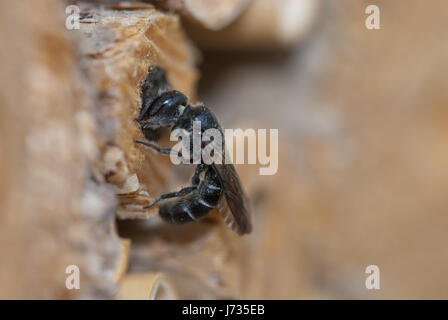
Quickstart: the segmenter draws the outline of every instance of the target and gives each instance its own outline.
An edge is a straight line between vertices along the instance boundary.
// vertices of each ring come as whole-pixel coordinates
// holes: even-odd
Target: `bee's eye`
[[[182,114],[186,107],[183,105],[179,105],[178,108],[179,113]]]

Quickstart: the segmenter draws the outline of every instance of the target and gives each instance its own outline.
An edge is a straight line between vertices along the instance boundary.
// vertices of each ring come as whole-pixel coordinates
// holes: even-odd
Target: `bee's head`
[[[137,120],[143,127],[148,126],[165,126],[174,123],[182,113],[188,101],[187,97],[181,92],[174,90],[170,90],[161,94],[154,100],[144,100],[142,104],[142,109]]]

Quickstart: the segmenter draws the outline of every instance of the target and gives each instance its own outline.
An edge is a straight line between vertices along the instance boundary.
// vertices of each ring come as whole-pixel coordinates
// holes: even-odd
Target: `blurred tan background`
[[[312,29],[296,48],[280,52],[269,50],[263,53],[232,50],[208,50],[204,55],[198,96],[216,112],[224,127],[278,128],[280,144],[279,169],[276,176],[256,176],[258,168],[248,167],[242,173],[251,198],[255,200],[254,234],[243,240],[247,246],[243,284],[244,298],[448,298],[448,241],[446,232],[448,203],[448,125],[448,37],[447,5],[445,1],[371,1],[329,0],[323,1]],[[381,290],[365,289],[365,268],[373,263],[381,270]],[[368,30],[365,26],[365,9],[370,3],[380,7],[381,30]]]

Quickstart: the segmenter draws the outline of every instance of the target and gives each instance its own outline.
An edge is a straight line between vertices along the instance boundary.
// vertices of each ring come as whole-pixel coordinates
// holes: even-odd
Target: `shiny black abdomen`
[[[168,201],[159,207],[159,213],[162,219],[170,223],[183,224],[198,220],[209,214],[213,209],[217,207],[222,194],[222,189],[217,175],[211,166],[206,169],[204,179],[199,184],[196,190],[187,195],[178,198],[174,200]]]

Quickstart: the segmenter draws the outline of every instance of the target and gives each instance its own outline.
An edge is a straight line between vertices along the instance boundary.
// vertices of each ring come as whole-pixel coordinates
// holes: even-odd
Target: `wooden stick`
[[[151,151],[136,145],[133,141],[143,139],[140,128],[136,120],[141,109],[140,87],[147,75],[150,66],[158,65],[165,69],[169,81],[173,88],[182,91],[193,100],[198,73],[194,66],[195,62],[195,52],[184,36],[177,16],[158,12],[153,6],[141,4],[101,6],[82,4],[81,9],[81,47],[87,69],[98,97],[98,107],[99,115],[104,126],[102,146],[102,173],[108,182],[115,186],[115,190],[121,200],[117,215],[121,219],[147,218],[153,216],[156,212],[154,208],[150,210],[142,209],[154,200],[148,193],[159,191],[169,178],[171,164],[168,158],[155,157]]]

